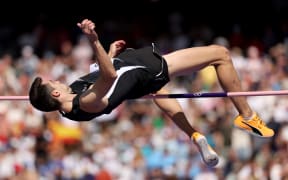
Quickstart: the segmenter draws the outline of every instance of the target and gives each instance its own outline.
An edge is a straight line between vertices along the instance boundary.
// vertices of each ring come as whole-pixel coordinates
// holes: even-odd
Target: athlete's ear
[[[57,98],[58,97],[60,96],[60,91],[53,89],[55,90],[52,90],[51,94],[52,96]]]

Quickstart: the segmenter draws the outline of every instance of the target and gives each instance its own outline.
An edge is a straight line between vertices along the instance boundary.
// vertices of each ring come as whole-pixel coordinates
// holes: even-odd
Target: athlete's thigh
[[[194,71],[197,71],[220,60],[223,58],[223,53],[225,49],[224,47],[216,45],[212,45],[210,46],[196,47],[179,50],[176,51],[165,55],[163,56],[166,60],[168,65],[169,73],[170,76],[181,75],[190,74]]]

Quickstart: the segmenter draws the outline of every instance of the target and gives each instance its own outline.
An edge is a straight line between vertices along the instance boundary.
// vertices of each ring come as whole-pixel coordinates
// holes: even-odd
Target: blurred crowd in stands
[[[215,180],[221,179],[232,180],[279,180],[288,179],[288,96],[253,96],[247,97],[251,106],[276,133],[273,138],[260,139],[233,128],[233,119],[238,113],[228,98],[212,98],[178,99],[194,127],[207,136],[209,142],[221,157],[218,165],[214,168],[205,167],[193,142],[181,131],[148,99],[138,99],[125,102],[110,114],[91,121],[75,122],[61,117],[58,112],[44,113],[36,110],[26,101],[0,101],[0,179],[43,180],[49,179],[78,180],[142,180],[146,179]],[[127,40],[127,45],[136,48],[155,42],[163,53],[183,48],[212,44],[225,45],[229,50],[245,91],[284,90],[288,88],[288,22],[282,24],[276,29],[268,25],[257,38],[242,33],[241,25],[234,25],[229,35],[216,34],[207,24],[189,27],[189,22],[182,22],[180,14],[171,14],[167,27],[160,31],[140,21],[127,23],[111,21],[96,25],[96,30],[106,49],[113,40],[122,39]],[[28,95],[30,84],[36,75],[48,79],[57,79],[68,84],[89,71],[89,65],[94,62],[92,50],[85,36],[76,30],[71,34],[71,29],[60,28],[52,31],[36,24],[34,29],[15,36],[13,48],[7,49],[1,45],[0,70],[0,96],[9,96]],[[172,80],[168,87],[172,93],[212,92],[222,91],[213,68],[208,67],[200,71],[192,73],[190,77],[182,77]]]

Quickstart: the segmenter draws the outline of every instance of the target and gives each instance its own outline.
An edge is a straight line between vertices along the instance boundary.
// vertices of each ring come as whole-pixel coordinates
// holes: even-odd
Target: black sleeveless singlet
[[[99,75],[99,71],[97,70],[79,78],[79,79],[73,82],[70,86],[73,92],[77,94],[73,100],[73,106],[71,112],[67,113],[60,111],[61,114],[69,119],[77,121],[88,121],[93,119],[99,116],[104,114],[108,114],[125,100],[139,98],[150,93],[154,93],[163,87],[169,80],[168,69],[167,64],[165,60],[159,53],[155,48],[154,44],[151,46],[142,48],[134,50],[135,49],[128,49],[123,52],[114,58],[113,59],[113,64],[117,73],[117,78],[110,89],[106,95],[108,98],[108,105],[105,109],[100,112],[96,113],[89,113],[84,111],[80,109],[79,103],[79,99],[82,93],[84,92],[95,82]]]

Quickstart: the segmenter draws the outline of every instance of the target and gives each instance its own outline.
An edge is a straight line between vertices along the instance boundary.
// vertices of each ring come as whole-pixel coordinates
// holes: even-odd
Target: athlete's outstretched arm
[[[90,41],[94,50],[99,67],[100,71],[100,73],[103,79],[107,80],[111,79],[115,79],[116,75],[116,72],[112,64],[108,55],[104,49],[100,41],[99,40],[98,35],[94,29],[95,27],[95,25],[91,20],[85,19],[80,23],[78,23],[78,28],[79,26],[82,30],[84,34],[85,33]]]
[[[192,135],[196,131],[191,125],[187,119],[187,118],[184,113],[182,108],[177,100],[178,99],[166,98],[157,98],[153,99],[156,105],[167,115],[172,119],[175,124],[189,136],[190,139]],[[162,88],[155,94],[167,94],[169,93],[167,89]]]
[[[117,74],[111,61],[110,58],[105,50],[99,40],[98,35],[94,29],[95,25],[91,20],[85,19],[80,23],[77,23],[78,27],[82,29],[83,33],[87,36],[94,50],[95,55],[99,66],[99,73],[100,71],[99,77],[95,83],[91,90],[89,90],[83,94],[82,103],[86,104],[90,104],[94,103],[94,105],[98,105],[96,104],[103,100],[102,99],[108,91],[112,85],[117,76]]]

